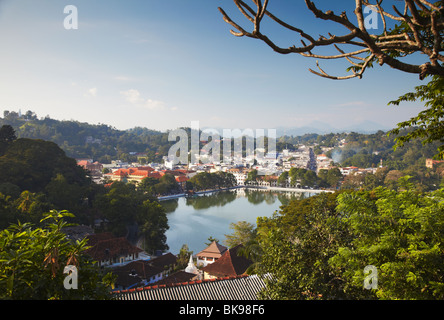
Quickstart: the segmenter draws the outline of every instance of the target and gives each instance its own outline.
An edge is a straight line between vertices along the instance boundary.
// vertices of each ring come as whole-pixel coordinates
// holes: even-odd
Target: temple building
[[[245,257],[239,254],[239,250],[244,246],[238,245],[225,251],[221,258],[217,260],[217,261],[202,268],[202,270],[204,273],[203,279],[210,279],[230,277],[235,277],[245,275],[248,268],[252,263],[252,261]]]
[[[227,249],[228,248],[222,245],[221,245],[215,241],[213,241],[208,247],[197,254],[197,263],[196,261],[197,266],[201,266],[204,267],[218,260],[224,254]]]

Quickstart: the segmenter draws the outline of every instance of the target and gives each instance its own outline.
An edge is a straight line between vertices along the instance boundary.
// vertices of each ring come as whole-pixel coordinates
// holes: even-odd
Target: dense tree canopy
[[[252,258],[256,261],[254,272],[273,275],[273,279],[269,280],[267,288],[263,293],[263,298],[285,299],[444,299],[443,249],[444,227],[443,218],[444,188],[431,192],[417,192],[408,177],[401,177],[398,183],[401,186],[398,191],[381,187],[368,191],[358,191],[323,194],[300,200],[294,200],[270,218],[258,218],[256,236],[250,243],[252,250],[247,249],[246,253],[253,252]],[[364,289],[365,271],[366,266],[373,266],[377,272],[377,286],[372,289]]]
[[[13,224],[7,229],[0,231],[0,299],[46,300],[51,299],[64,300],[71,299],[82,300],[111,299],[110,292],[113,281],[111,274],[106,275],[84,252],[87,247],[86,239],[73,243],[61,230],[67,225],[65,219],[73,215],[65,211],[50,211],[41,221],[43,226],[39,227],[26,223]],[[74,265],[77,269],[77,289],[66,289],[64,283],[68,274],[64,273],[65,266]]]

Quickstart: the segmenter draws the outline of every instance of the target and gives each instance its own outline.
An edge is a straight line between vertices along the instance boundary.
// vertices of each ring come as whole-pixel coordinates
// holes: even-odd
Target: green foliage
[[[355,235],[354,240],[346,247],[340,248],[337,256],[332,259],[332,263],[336,266],[344,269],[344,275],[351,286],[358,287],[362,286],[362,271],[365,265],[375,265],[378,269],[378,287],[374,292],[376,297],[382,299],[444,299],[444,275],[442,271],[443,257],[444,220],[443,189],[429,193],[417,193],[412,191],[407,178],[403,178],[401,182],[405,187],[404,191],[398,192],[384,188],[378,188],[370,193],[341,194],[338,198],[338,206],[337,210],[346,216],[345,220]]]
[[[411,118],[410,120],[399,123],[397,127],[390,132],[390,134],[400,134],[400,129],[407,128],[413,128],[413,130],[407,134],[396,138],[396,143],[395,147],[402,147],[405,143],[417,138],[422,139],[422,144],[428,144],[436,141],[440,143],[437,151],[436,158],[444,158],[444,125],[443,121],[444,115],[444,78],[439,76],[433,76],[431,80],[425,85],[415,87],[415,91],[404,94],[396,100],[389,102],[389,104],[398,105],[402,102],[408,102],[420,100],[424,102],[425,110],[420,112],[417,116]]]
[[[217,171],[219,172],[211,173],[205,172],[201,172],[195,175],[188,180],[191,185],[193,190],[196,191],[204,190],[217,189],[223,188],[232,187],[236,185],[236,181],[233,174],[225,172]]]
[[[192,251],[189,251],[189,248],[187,244],[183,244],[177,256],[177,260],[176,265],[174,268],[174,271],[184,270],[187,267],[190,257],[193,253]]]
[[[64,218],[73,216],[66,211],[58,211],[52,210],[40,221],[46,225],[40,228],[36,228],[31,224],[15,224],[0,232],[0,299],[26,300],[31,299],[43,300],[54,299],[110,299],[110,292],[113,279],[108,275],[103,274],[99,268],[83,253],[87,247],[86,240],[71,242],[61,230],[67,225]],[[65,265],[75,265],[78,270],[78,289],[65,289],[64,280],[67,275],[63,273]]]
[[[347,227],[335,210],[335,200],[336,194],[324,194],[297,201],[293,201],[270,219],[258,219],[258,240],[262,253],[257,270],[263,274],[269,273],[273,274],[273,280],[268,282],[267,289],[263,293],[263,298],[282,299],[337,299],[348,298],[348,294],[344,292],[340,273],[333,267],[329,265],[329,260],[337,253],[337,249],[347,242],[350,237]]]
[[[163,133],[156,131],[138,127],[124,131],[103,124],[93,125],[76,121],[59,121],[47,117],[39,119],[33,112],[29,111],[20,117],[17,112],[4,111],[4,118],[0,118],[0,125],[9,125],[15,129],[17,137],[21,138],[40,139],[55,142],[65,151],[68,156],[75,158],[92,158],[103,163],[109,163],[113,159],[119,159],[125,161],[137,161],[137,156],[129,153],[134,152],[142,152],[147,154],[145,162],[160,162],[162,157],[168,154],[169,147],[174,143],[168,142],[168,133]],[[88,137],[92,137],[92,142],[88,142]]]
[[[258,171],[255,169],[248,171],[247,177],[245,181],[247,182],[250,181],[256,181],[258,177]]]
[[[409,176],[398,179],[398,191],[380,187],[370,191],[358,191],[323,194],[305,199],[293,201],[269,218],[258,218],[256,244],[259,248],[260,255],[256,256],[256,271],[262,274],[271,273],[274,280],[269,280],[267,288],[262,294],[262,298],[284,299],[444,299],[443,249],[444,235],[444,189],[431,192],[417,192]],[[378,285],[376,289],[366,290],[363,286],[365,277],[364,268],[370,264],[378,269]]]
[[[230,224],[230,228],[234,232],[231,234],[225,235],[225,239],[224,244],[229,248],[233,247],[240,244],[245,244],[255,237],[255,226],[247,221],[241,221]]]
[[[84,170],[78,166],[75,160],[66,156],[64,152],[54,143],[45,141],[20,138],[9,143],[0,159],[0,192],[4,195],[9,197],[9,201],[4,202],[4,206],[0,207],[0,226],[6,228],[10,223],[14,223],[19,219],[23,222],[38,223],[40,215],[52,208],[60,210],[65,209],[76,213],[78,222],[89,223],[86,213],[89,209],[88,198],[97,186],[94,186]]]
[[[3,125],[0,129],[0,142],[2,142],[9,143],[17,139],[15,132],[15,131],[12,126],[8,125]]]
[[[66,179],[68,183],[73,184],[85,185],[89,183],[88,179],[84,170],[78,166],[75,160],[66,156],[64,152],[55,143],[46,141],[21,138],[11,142],[6,151],[0,158],[0,181],[4,182],[8,182],[18,186],[21,190],[40,191],[50,183],[51,179],[55,178],[57,174],[62,174]]]
[[[76,217],[69,218],[78,223],[92,225],[95,218],[100,217],[107,219],[108,223],[105,227],[117,235],[128,235],[136,242],[140,236],[144,241],[145,248],[150,251],[167,249],[164,232],[168,228],[165,210],[156,202],[151,191],[143,188],[137,191],[134,185],[117,182],[110,188],[94,184],[87,176],[85,171],[77,165],[75,160],[66,156],[64,152],[55,143],[46,141],[20,138],[9,143],[5,152],[0,158],[0,228],[6,228],[12,223],[16,223],[19,219],[23,223],[27,222],[39,225],[41,214],[51,209],[61,210],[66,208],[71,212],[76,212]],[[165,175],[158,185],[167,185],[170,189],[172,184],[177,188],[177,184],[173,176]],[[134,233],[127,233],[129,226],[136,226]]]
[[[134,235],[129,235],[132,241],[136,241],[140,238],[142,240],[143,248],[148,252],[153,252],[156,250],[167,250],[165,231],[169,228],[165,210],[155,199],[144,193],[143,190],[136,189],[134,185],[121,182],[115,182],[104,192],[97,195],[93,205],[97,209],[100,216],[108,221],[106,229],[119,236],[125,236],[128,232],[128,228],[135,225],[139,231]]]

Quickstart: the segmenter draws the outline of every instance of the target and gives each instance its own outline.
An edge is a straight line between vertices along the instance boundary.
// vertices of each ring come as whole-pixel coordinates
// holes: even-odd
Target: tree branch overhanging
[[[443,1],[433,3],[423,0],[404,0],[403,13],[395,6],[391,7],[394,13],[389,13],[382,5],[384,0],[376,0],[375,4],[367,0],[355,0],[355,8],[353,12],[357,20],[357,24],[351,22],[345,11],[338,15],[331,11],[323,11],[317,8],[313,1],[304,0],[308,10],[317,18],[336,23],[344,27],[348,32],[344,35],[329,34],[329,37],[321,36],[317,39],[302,29],[283,21],[268,10],[270,0],[253,0],[251,5],[242,0],[233,0],[240,12],[253,26],[252,31],[248,31],[232,20],[223,9],[219,8],[225,22],[234,27],[230,32],[234,35],[240,37],[244,36],[261,40],[275,51],[282,54],[297,53],[305,57],[321,59],[345,59],[352,65],[348,69],[353,73],[345,76],[333,76],[324,71],[316,61],[319,72],[308,69],[313,73],[326,78],[338,80],[356,78],[361,78],[366,69],[376,61],[381,65],[386,64],[393,68],[404,72],[418,74],[420,79],[424,79],[428,75],[444,76],[444,68],[442,64],[444,60],[444,45],[442,39],[444,35],[444,12]],[[295,32],[300,39],[301,46],[292,45],[285,47],[277,45],[269,36],[264,33],[261,24],[265,18],[279,25],[284,29]],[[377,13],[383,23],[382,32],[378,35],[370,34],[367,29],[363,6],[371,6],[372,10]],[[328,55],[313,53],[315,49],[333,46],[341,54],[332,54]],[[406,61],[402,58],[419,52],[424,58],[423,63],[417,64]],[[387,29],[387,19],[393,20],[397,24],[391,31]]]

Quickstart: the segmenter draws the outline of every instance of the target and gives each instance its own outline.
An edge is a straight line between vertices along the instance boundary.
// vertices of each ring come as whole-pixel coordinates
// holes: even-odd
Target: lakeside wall
[[[290,192],[311,193],[334,192],[333,190],[322,190],[314,189],[292,188],[281,187],[267,186],[253,186],[241,185],[239,186],[210,190],[196,192],[193,194],[197,195],[216,192],[243,188],[248,189],[270,190],[279,191]],[[185,193],[178,194],[158,197],[158,201],[173,199],[186,196]]]

